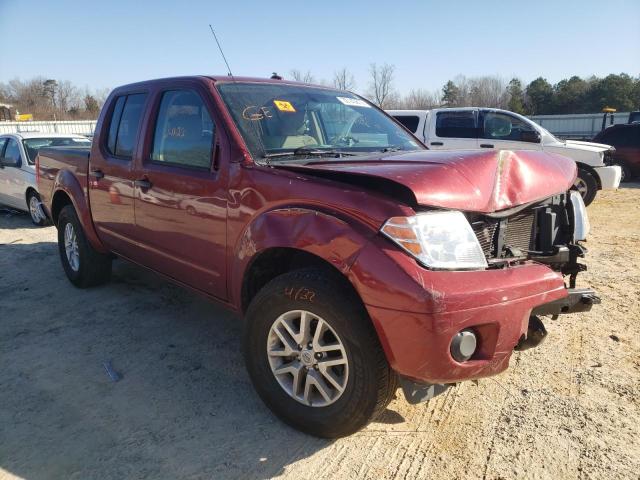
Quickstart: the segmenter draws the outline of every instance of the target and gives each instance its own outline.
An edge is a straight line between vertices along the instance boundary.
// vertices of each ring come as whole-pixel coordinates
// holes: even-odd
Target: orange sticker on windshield
[[[292,104],[290,102],[281,100],[274,100],[273,102],[279,111],[287,112],[291,112],[295,113],[296,111]]]

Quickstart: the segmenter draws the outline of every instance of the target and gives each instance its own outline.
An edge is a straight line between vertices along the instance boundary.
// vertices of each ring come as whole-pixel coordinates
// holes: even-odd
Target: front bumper
[[[618,189],[620,183],[622,175],[622,171],[620,166],[614,165],[615,166],[610,166],[594,167],[595,172],[597,173],[600,179],[601,189],[603,190]]]
[[[434,271],[423,268],[403,253],[378,247],[363,251],[351,268],[351,278],[359,293],[371,318],[391,367],[401,376],[415,382],[434,384],[446,384],[498,374],[507,368],[514,348],[527,332],[530,317],[535,308],[567,297],[568,293],[561,274],[544,265],[531,262],[506,268],[464,272]],[[477,336],[479,346],[468,361],[458,362],[452,356],[450,350],[451,341],[459,331],[471,328]]]

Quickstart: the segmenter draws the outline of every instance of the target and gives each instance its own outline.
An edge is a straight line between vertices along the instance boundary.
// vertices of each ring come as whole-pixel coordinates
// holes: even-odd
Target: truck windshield
[[[55,137],[51,138],[40,137],[36,138],[23,139],[24,148],[27,155],[28,164],[33,164],[37,155],[38,150],[43,147],[66,146],[91,147],[91,142],[89,139],[81,137]]]
[[[350,156],[379,151],[425,149],[414,138],[381,111],[356,95],[338,90],[272,83],[225,83],[217,86],[254,159],[268,158],[272,161],[281,161],[298,156]]]

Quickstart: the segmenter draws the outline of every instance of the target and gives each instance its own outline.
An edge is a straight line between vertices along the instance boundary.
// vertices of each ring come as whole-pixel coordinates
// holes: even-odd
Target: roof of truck
[[[162,78],[147,80],[119,86],[115,89],[127,89],[144,86],[155,83],[185,80],[195,80],[210,79],[217,83],[230,83],[234,82],[243,83],[258,83],[283,84],[303,86],[328,89],[336,89],[330,86],[304,83],[283,78],[281,79],[255,77],[235,76],[230,76],[226,74],[220,75],[198,75]]]

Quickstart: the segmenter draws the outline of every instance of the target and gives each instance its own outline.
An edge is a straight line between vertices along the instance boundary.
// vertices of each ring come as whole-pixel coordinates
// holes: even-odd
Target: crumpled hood
[[[590,151],[598,152],[602,152],[608,150],[612,148],[612,146],[604,144],[589,142],[569,140],[565,141],[567,147],[572,148],[577,148]]]
[[[567,191],[574,183],[576,176],[576,166],[574,161],[560,155],[537,151],[447,151],[443,152],[423,151],[349,160],[310,163],[302,166],[281,164],[276,167],[345,182],[357,177],[361,185],[366,185],[362,178],[383,179],[403,186],[411,191],[417,204],[472,212],[489,213],[544,199],[555,194]]]

